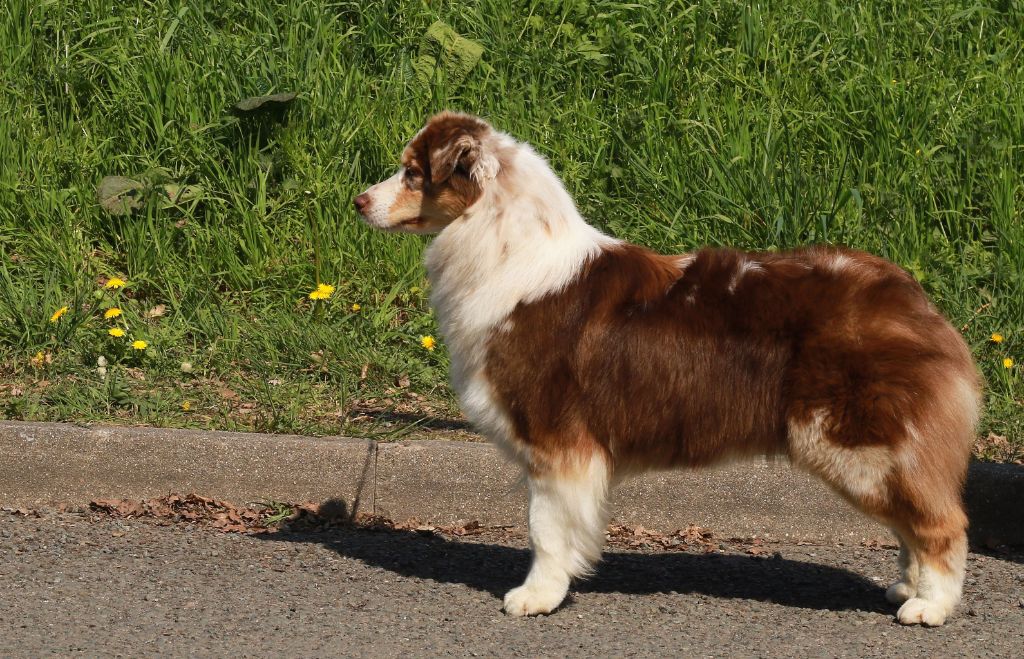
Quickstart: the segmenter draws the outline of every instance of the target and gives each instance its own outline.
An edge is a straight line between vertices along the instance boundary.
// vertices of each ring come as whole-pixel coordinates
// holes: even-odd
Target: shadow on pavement
[[[697,554],[678,552],[642,553],[607,551],[596,573],[591,579],[574,584],[573,590],[579,592],[644,594],[649,593],[695,593],[715,597],[766,601],[799,608],[862,611],[892,613],[892,606],[885,602],[883,588],[862,576],[840,568],[789,559],[721,554]],[[407,577],[468,586],[491,594],[500,599],[506,591],[520,583],[529,565],[528,550],[467,540],[456,540],[410,531],[389,529],[334,528],[316,532],[283,532],[256,537],[267,540],[321,544],[339,554]]]

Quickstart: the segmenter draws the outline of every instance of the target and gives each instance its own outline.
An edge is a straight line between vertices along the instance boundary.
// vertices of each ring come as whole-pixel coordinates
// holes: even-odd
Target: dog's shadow
[[[659,552],[653,553],[606,551],[594,577],[574,584],[573,591],[581,592],[643,594],[654,593],[700,594],[718,598],[757,600],[799,608],[893,613],[885,602],[882,587],[864,577],[840,568],[778,557],[761,557],[714,553]],[[258,537],[268,540],[320,544],[344,556],[406,577],[467,586],[501,598],[508,589],[520,584],[529,566],[529,551],[522,549],[401,530],[341,527],[317,532],[281,532]]]

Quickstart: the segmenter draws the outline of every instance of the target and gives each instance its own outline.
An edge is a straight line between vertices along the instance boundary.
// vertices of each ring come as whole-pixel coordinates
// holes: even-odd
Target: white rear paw
[[[929,626],[938,626],[943,624],[948,613],[947,607],[933,601],[914,597],[908,600],[898,609],[897,616],[899,622],[906,625],[917,624],[923,624]]]
[[[905,582],[900,581],[892,584],[887,590],[885,596],[888,601],[895,604],[901,604],[916,596],[916,589]]]
[[[567,592],[567,588],[556,585],[532,584],[528,583],[511,590],[504,597],[504,610],[507,614],[518,616],[545,614],[549,613],[559,606]]]

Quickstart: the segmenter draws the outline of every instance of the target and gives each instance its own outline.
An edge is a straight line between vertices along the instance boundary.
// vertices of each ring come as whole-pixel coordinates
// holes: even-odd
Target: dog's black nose
[[[364,193],[357,196],[354,200],[354,204],[357,211],[362,214],[370,204],[370,198],[368,194]]]

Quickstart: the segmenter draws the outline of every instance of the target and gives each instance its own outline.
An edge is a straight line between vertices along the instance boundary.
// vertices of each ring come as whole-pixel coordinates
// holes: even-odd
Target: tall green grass
[[[33,418],[125,418],[146,422],[190,423],[177,407],[201,382],[230,382],[270,414],[256,426],[306,431],[303,399],[314,400],[342,424],[364,399],[386,400],[405,376],[412,390],[446,401],[444,349],[427,353],[418,342],[435,327],[423,294],[422,239],[373,233],[358,222],[349,205],[355,193],[390,173],[405,142],[431,113],[446,108],[475,112],[538,147],[564,179],[586,217],[609,232],[668,252],[710,244],[769,250],[814,242],[844,243],[886,256],[912,271],[971,343],[990,385],[985,428],[1024,446],[1024,415],[1019,368],[1003,368],[1004,357],[1024,359],[1024,165],[1024,6],[1019,2],[764,3],[716,2],[480,2],[462,3],[289,1],[143,2],[9,0],[0,10],[0,207],[0,350],[9,394],[3,414]],[[132,216],[109,216],[98,205],[94,188],[104,175],[136,176],[155,167],[206,192],[201,201],[168,209],[155,204]],[[466,77],[437,71],[425,85],[416,74],[428,27],[438,19],[484,47],[482,59]],[[300,92],[286,117],[249,120],[226,112],[240,98],[283,91]],[[142,355],[114,345],[97,311],[116,302],[125,307],[128,327],[151,342]],[[320,280],[339,287],[330,301],[313,305],[305,296]],[[131,283],[124,293],[95,293],[106,276],[118,274]],[[213,398],[203,423],[230,426],[238,418],[219,412]],[[100,353],[117,360],[104,381],[92,369]],[[146,319],[144,311],[165,304],[165,316]],[[55,324],[49,314],[66,304],[71,310]],[[182,360],[195,364],[192,375],[178,372]],[[31,364],[38,351],[53,363]]]

